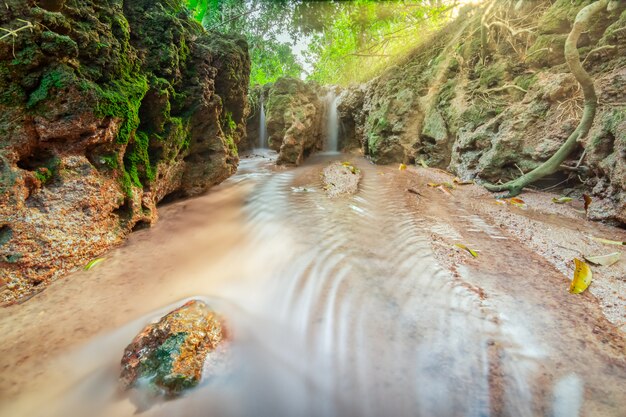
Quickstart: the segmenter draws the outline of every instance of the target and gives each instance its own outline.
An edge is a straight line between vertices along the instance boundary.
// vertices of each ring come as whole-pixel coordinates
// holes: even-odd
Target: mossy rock
[[[546,35],[540,35],[528,51],[526,61],[530,65],[541,68],[559,65],[565,63],[564,47],[568,35],[564,34],[548,34]]]

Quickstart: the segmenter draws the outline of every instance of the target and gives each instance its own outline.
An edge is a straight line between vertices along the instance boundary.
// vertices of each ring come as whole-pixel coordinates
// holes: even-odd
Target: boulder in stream
[[[120,381],[123,388],[128,389],[135,387],[147,387],[157,393],[166,396],[175,396],[186,390],[199,384],[205,372],[211,372],[206,365],[210,355],[222,356],[224,344],[228,339],[228,335],[223,318],[209,308],[207,304],[198,300],[192,300],[161,318],[158,322],[146,326],[126,348],[121,363]]]

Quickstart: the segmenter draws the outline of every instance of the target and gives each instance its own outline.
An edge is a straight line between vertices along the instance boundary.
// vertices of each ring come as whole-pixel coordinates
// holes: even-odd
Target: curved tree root
[[[565,58],[572,73],[580,84],[584,93],[584,106],[583,115],[577,127],[574,131],[552,157],[533,170],[512,181],[500,185],[484,184],[485,189],[494,192],[508,191],[508,197],[516,196],[527,186],[545,176],[556,172],[568,156],[575,150],[578,140],[585,137],[591,128],[596,113],[597,103],[597,98],[593,82],[591,78],[581,65],[577,44],[579,37],[587,28],[592,17],[608,6],[610,0],[600,0],[583,8],[577,15],[565,45]]]

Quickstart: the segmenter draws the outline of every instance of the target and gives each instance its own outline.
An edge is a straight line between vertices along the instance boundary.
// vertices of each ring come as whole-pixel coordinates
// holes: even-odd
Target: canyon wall
[[[464,10],[458,19],[418,47],[411,56],[367,84],[351,87],[343,92],[339,108],[347,145],[360,149],[376,163],[423,163],[448,170],[464,178],[475,178],[490,182],[507,181],[533,169],[551,156],[575,129],[582,114],[583,96],[578,83],[565,63],[564,44],[578,11],[592,1],[551,1],[495,2],[495,7],[483,16],[485,8]],[[578,45],[584,66],[595,82],[599,104],[593,127],[562,170],[535,185],[541,187],[562,183],[563,191],[575,195],[586,192],[595,198],[589,213],[590,218],[626,224],[626,2],[613,2],[614,7],[593,19],[590,30],[582,35]]]
[[[85,263],[123,239],[131,230],[152,224],[157,218],[157,203],[180,197],[197,195],[234,174],[238,163],[237,143],[244,138],[250,65],[247,43],[242,39],[207,32],[191,18],[181,0],[112,0],[104,3],[92,0],[5,0],[0,8],[0,27],[15,30],[15,34],[0,41],[0,269],[0,301],[11,302],[29,296],[57,277]]]

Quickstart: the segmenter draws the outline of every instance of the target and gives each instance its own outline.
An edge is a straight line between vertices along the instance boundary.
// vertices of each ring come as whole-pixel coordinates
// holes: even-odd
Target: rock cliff
[[[165,199],[199,194],[233,174],[238,164],[237,144],[245,134],[250,63],[246,41],[207,32],[190,17],[181,0],[94,1],[90,0],[5,0],[0,8],[0,26],[16,32],[0,41],[0,271],[0,299],[8,303],[33,293],[53,279],[82,264],[118,242],[133,229],[154,223],[157,217],[157,204]]]
[[[325,108],[320,97],[320,90],[318,86],[312,83],[306,83],[297,79],[285,77],[268,86],[263,89],[267,122],[269,147],[280,153],[277,160],[277,164],[299,165],[307,155],[317,150],[322,150],[323,145],[322,124]],[[253,130],[258,124],[258,118],[251,123]]]
[[[404,162],[411,163],[423,161],[429,165],[447,169],[464,178],[476,178],[492,182],[510,180],[538,166],[556,151],[576,127],[582,112],[582,94],[578,84],[565,63],[564,44],[577,12],[592,1],[495,2],[495,8],[466,9],[459,18],[415,50],[411,57],[364,85],[353,87],[343,92],[339,109],[343,127],[347,132],[346,143],[359,147],[376,163]],[[614,2],[614,9],[601,13],[579,42],[578,46],[584,66],[594,80],[599,99],[598,111],[591,131],[580,143],[578,151],[571,155],[568,166],[539,185],[545,186],[563,183],[561,187],[575,187],[572,193],[586,192],[594,195],[589,217],[626,223],[626,2]]]

